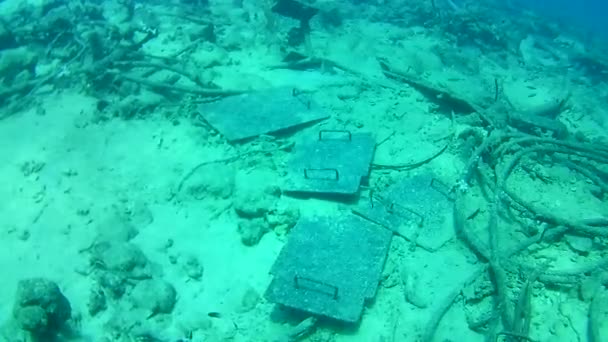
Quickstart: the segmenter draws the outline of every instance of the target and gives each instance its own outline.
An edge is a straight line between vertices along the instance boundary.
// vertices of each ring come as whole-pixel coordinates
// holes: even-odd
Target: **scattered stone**
[[[153,275],[153,270],[151,265],[144,254],[137,246],[127,242],[119,242],[117,243],[104,243],[93,246],[90,263],[100,285],[110,297],[116,299],[122,297],[126,290],[128,284],[134,280],[150,279]]]
[[[193,255],[189,255],[185,257],[185,261],[183,265],[183,268],[187,276],[191,279],[197,280],[201,280],[204,272],[204,268],[200,263],[197,257]]]
[[[276,199],[271,197],[267,194],[263,193],[245,192],[237,192],[237,193],[233,201],[233,205],[236,212],[239,217],[249,219],[264,217],[263,216],[270,211]]]
[[[49,280],[42,278],[33,278],[19,281],[15,303],[13,309],[13,316],[17,324],[20,328],[29,332],[37,336],[45,336],[52,337],[57,335],[66,322],[71,316],[71,306],[68,300],[61,292],[57,284]]]
[[[106,270],[125,273],[129,273],[132,277],[136,278],[140,277],[145,270],[148,261],[145,255],[136,245],[129,243],[107,243],[105,244],[101,244],[96,247],[92,256],[96,262],[101,263],[98,265]]]
[[[163,280],[155,279],[147,279],[137,283],[130,294],[130,300],[136,308],[143,309],[149,312],[148,318],[160,314],[167,314],[171,313],[175,305],[177,296],[175,288],[170,284]]]
[[[250,287],[248,287],[245,292],[241,301],[241,306],[239,311],[242,313],[248,312],[252,310],[257,306],[260,301],[261,297],[259,293],[254,288]]]
[[[235,193],[234,192],[233,206],[236,212],[240,217],[249,219],[262,217],[273,208],[280,195],[280,188],[269,184],[265,184],[264,181],[270,179],[274,179],[275,175],[271,172],[257,171],[250,174],[238,174],[236,178]]]
[[[478,302],[482,300],[487,297],[491,297],[494,293],[494,286],[490,280],[483,277],[480,277],[470,284],[464,287],[462,293],[464,298],[467,303],[472,302]]]
[[[270,212],[268,212],[266,216],[266,220],[270,228],[273,229],[276,234],[280,236],[284,236],[295,226],[299,219],[300,215],[299,209],[282,201],[278,201]]]
[[[242,243],[247,246],[253,246],[257,244],[261,239],[264,234],[269,231],[268,223],[266,222],[264,218],[254,218],[249,220],[240,220],[238,224],[238,231],[241,237]]]
[[[312,316],[305,319],[298,324],[294,327],[290,329],[287,335],[286,341],[297,341],[301,340],[316,330],[318,321],[317,317]]]
[[[154,220],[153,214],[149,208],[144,202],[140,201],[136,201],[136,202],[127,208],[126,207],[125,213],[128,219],[132,226],[137,227],[137,229],[141,229],[151,224]]]
[[[403,290],[406,301],[418,308],[423,309],[427,307],[429,299],[423,295],[423,291],[421,291],[420,282],[418,275],[413,272],[405,267],[403,267],[401,271],[401,277],[403,288]]]
[[[495,318],[495,314],[494,303],[491,297],[486,297],[481,300],[473,303],[469,303],[464,306],[464,311],[467,323],[470,329],[474,331],[481,331],[487,327],[487,323],[491,321]]]
[[[190,311],[186,311],[179,315],[176,319],[177,320],[176,325],[181,332],[185,336],[189,335],[193,332],[200,331],[204,331],[212,328],[213,325],[212,318],[210,318],[202,312],[200,312],[197,310],[192,310]]]
[[[95,243],[112,242],[125,242],[129,241],[137,235],[138,231],[130,222],[128,218],[118,214],[111,214],[111,215],[100,221],[96,226],[97,235],[95,239]]]
[[[99,274],[96,280],[103,289],[110,297],[114,299],[118,299],[122,297],[126,290],[127,283],[126,279],[122,276],[109,272],[103,272]]]
[[[213,198],[216,199],[226,199],[230,197],[234,191],[235,173],[234,169],[228,165],[213,163],[215,164],[209,164],[199,168],[188,178],[183,187],[185,190],[186,194],[198,200]]]
[[[588,254],[593,248],[593,240],[590,238],[581,236],[565,234],[565,239],[568,245],[575,251],[582,254]]]
[[[98,286],[94,286],[91,290],[89,295],[89,299],[87,304],[89,315],[94,316],[100,312],[107,310],[107,302],[105,294],[102,289]]]

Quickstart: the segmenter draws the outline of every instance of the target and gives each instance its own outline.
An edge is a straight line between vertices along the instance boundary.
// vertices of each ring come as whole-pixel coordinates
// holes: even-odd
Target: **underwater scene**
[[[0,342],[463,342],[608,342],[608,27],[606,2],[583,0],[0,0],[0,196]]]

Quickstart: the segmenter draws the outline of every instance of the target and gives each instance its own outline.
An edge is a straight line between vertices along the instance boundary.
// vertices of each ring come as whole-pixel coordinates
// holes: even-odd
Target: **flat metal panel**
[[[360,319],[365,302],[375,296],[385,261],[392,234],[388,231],[357,216],[349,214],[339,217],[321,217],[310,219],[302,219],[291,231],[288,241],[280,253],[271,271],[274,278],[266,292],[266,298],[273,302],[312,313],[329,317],[347,322],[356,322]]]
[[[198,109],[203,118],[214,128],[230,141],[236,141],[254,137],[263,134],[271,133],[290,128],[310,122],[327,118],[328,114],[306,94],[300,93],[291,88],[276,88],[226,97],[214,102],[202,104]]]
[[[294,155],[289,163],[289,169],[284,188],[289,192],[336,194],[354,194],[359,190],[362,180],[369,175],[371,164],[375,150],[375,139],[370,133],[352,133],[345,131],[320,131],[317,135],[302,143],[296,144]]]
[[[366,201],[362,201],[360,205],[354,209],[354,212],[388,229],[406,237],[426,249],[433,251],[438,249],[455,236],[452,218],[453,205],[449,198],[441,191],[440,187],[432,185],[435,179],[432,174],[423,174],[405,178],[385,191]]]

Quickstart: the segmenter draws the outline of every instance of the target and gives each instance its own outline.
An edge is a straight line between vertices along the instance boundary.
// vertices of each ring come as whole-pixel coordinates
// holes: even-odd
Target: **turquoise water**
[[[605,20],[607,4],[599,1],[345,0],[0,0],[0,342],[257,342],[608,341],[608,25]]]
[[[581,27],[593,34],[599,35],[603,37],[608,37],[608,24],[604,16],[608,13],[608,3],[600,0],[583,0],[579,1],[557,0],[553,1],[535,0],[514,0],[513,3],[523,8],[527,8],[535,10],[550,18],[557,18]]]

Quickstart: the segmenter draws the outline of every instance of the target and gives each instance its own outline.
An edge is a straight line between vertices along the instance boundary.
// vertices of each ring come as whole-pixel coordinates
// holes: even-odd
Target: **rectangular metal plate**
[[[297,144],[294,150],[294,155],[289,164],[289,169],[284,188],[289,192],[351,194],[355,194],[358,190],[362,180],[369,175],[370,167],[375,149],[375,141],[372,135],[368,133],[352,133],[345,131],[320,131],[316,137],[304,143]]]
[[[438,249],[455,236],[452,218],[453,206],[448,197],[431,184],[435,178],[429,174],[423,174],[404,179],[369,201],[364,201],[352,211],[390,230],[398,233],[415,242],[422,247],[428,250],[433,251]]]
[[[325,217],[302,220],[291,230],[288,241],[280,253],[272,269],[274,277],[264,296],[270,301],[290,307],[348,322],[356,322],[360,319],[365,301],[375,296],[392,234],[388,231],[357,216],[351,214],[339,217]]]
[[[271,133],[329,117],[327,113],[306,94],[298,93],[291,88],[277,88],[227,97],[214,102],[199,105],[199,112],[206,121],[230,141],[236,141],[254,137],[263,134]]]

